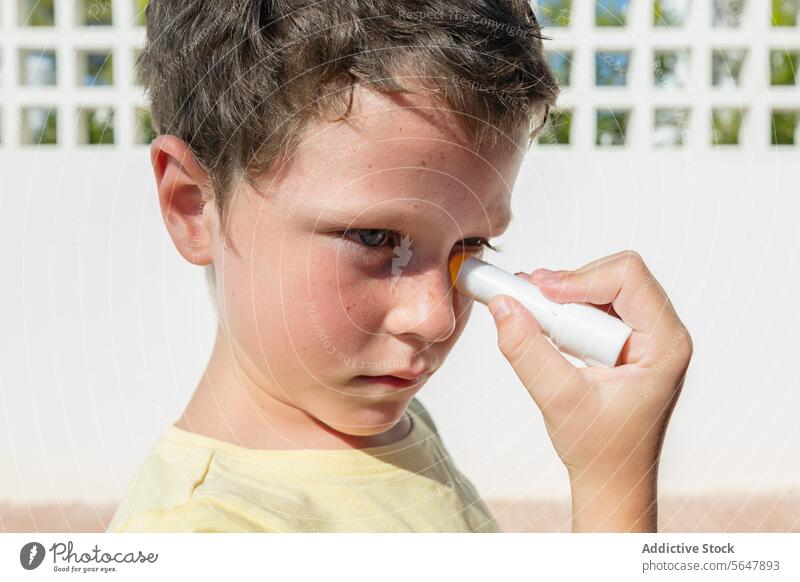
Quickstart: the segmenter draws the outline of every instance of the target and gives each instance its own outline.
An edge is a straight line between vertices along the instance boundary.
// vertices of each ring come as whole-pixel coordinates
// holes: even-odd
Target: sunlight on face
[[[438,369],[465,327],[471,302],[452,288],[448,271],[449,257],[458,252],[479,254],[487,242],[503,233],[511,219],[510,194],[528,141],[525,133],[474,153],[466,134],[436,101],[423,96],[388,96],[357,88],[353,110],[347,122],[319,123],[309,127],[305,143],[293,158],[264,178],[258,193],[241,186],[230,205],[229,226],[236,252],[219,244],[215,257],[221,283],[219,301],[231,331],[263,390],[350,434],[372,434],[397,421],[425,380],[405,387],[385,384],[363,376],[418,375]]]

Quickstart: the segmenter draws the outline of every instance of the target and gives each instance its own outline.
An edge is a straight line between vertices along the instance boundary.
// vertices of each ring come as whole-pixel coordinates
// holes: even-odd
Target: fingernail
[[[499,299],[498,301],[493,303],[493,307],[490,311],[496,320],[501,320],[508,316],[511,312],[511,307],[509,302],[505,299]]]

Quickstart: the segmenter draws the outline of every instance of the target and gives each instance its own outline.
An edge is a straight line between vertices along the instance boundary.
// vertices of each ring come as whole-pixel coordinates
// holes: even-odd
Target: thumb
[[[577,368],[570,364],[545,336],[532,313],[514,298],[504,295],[499,295],[491,299],[488,305],[496,324],[498,332],[498,346],[540,408],[544,411],[545,407],[552,405],[558,394],[566,395],[575,394],[578,386],[582,381]]]

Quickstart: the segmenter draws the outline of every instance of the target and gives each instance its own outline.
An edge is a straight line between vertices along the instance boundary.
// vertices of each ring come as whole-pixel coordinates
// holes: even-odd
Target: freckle
[[[369,163],[368,166],[371,170],[372,166],[371,163],[370,165]]]
[[[420,163],[422,167],[426,167],[427,165],[426,161],[425,160],[421,160]]]

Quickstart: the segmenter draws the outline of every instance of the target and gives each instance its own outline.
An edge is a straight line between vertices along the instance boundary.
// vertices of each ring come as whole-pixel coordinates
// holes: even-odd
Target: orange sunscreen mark
[[[449,270],[452,284],[455,285],[456,280],[461,266],[468,256],[462,253],[453,256],[450,260],[449,265]]]

